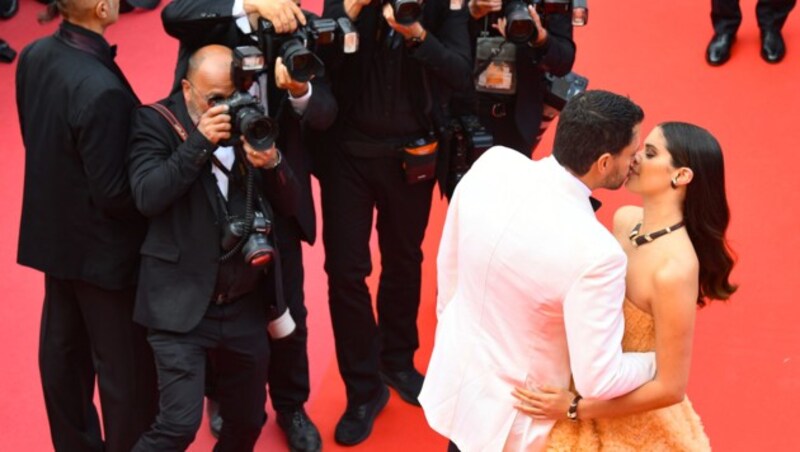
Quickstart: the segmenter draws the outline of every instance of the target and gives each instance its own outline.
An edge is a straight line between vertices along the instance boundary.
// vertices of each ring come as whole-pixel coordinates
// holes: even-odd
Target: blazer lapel
[[[218,190],[215,178],[211,172],[210,167],[211,163],[207,163],[201,171],[199,177],[201,184],[216,217],[220,219],[220,211]],[[171,100],[174,106],[171,110],[175,112],[177,118],[190,135],[196,127],[190,117],[186,108],[182,92],[180,91],[172,95]]]

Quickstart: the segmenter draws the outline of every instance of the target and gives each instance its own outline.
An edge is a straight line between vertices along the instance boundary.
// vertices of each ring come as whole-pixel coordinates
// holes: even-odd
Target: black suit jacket
[[[21,131],[26,150],[25,180],[18,254],[18,262],[59,278],[85,281],[107,289],[121,289],[134,286],[138,264],[138,250],[145,231],[145,221],[135,209],[125,168],[125,158],[131,113],[139,102],[113,59],[113,52],[102,36],[64,21],[54,35],[36,41],[22,51],[16,76],[16,94]]]
[[[452,92],[468,89],[471,83],[471,70],[470,41],[466,8],[454,12],[449,9],[450,0],[428,0],[424,2],[421,24],[428,32],[426,39],[417,48],[408,50],[408,73],[414,93],[412,99],[413,105],[421,111],[425,110],[426,97],[423,90],[422,73],[427,73],[435,110],[447,104]],[[379,36],[379,29],[386,26],[382,14],[382,2],[374,1],[364,7],[354,23],[360,35],[359,51],[353,54],[346,55],[339,52],[327,54],[326,63],[331,62],[330,78],[341,113],[340,118],[344,121],[356,98],[356,94],[363,89],[376,50],[386,43]],[[323,16],[331,18],[347,17],[343,0],[326,0]],[[431,111],[435,116],[441,111]]]
[[[292,218],[299,229],[304,240],[312,244],[316,237],[316,218],[311,189],[310,175],[312,165],[309,151],[310,143],[306,141],[313,132],[327,129],[335,121],[337,106],[328,84],[323,77],[312,80],[312,94],[304,114],[299,117],[291,106],[286,91],[278,89],[274,83],[274,71],[269,71],[268,76],[268,95],[270,116],[277,119],[279,126],[279,134],[276,145],[292,168],[299,183],[298,205]],[[179,52],[172,93],[180,91],[180,83],[186,72],[190,55],[201,47],[211,44],[219,44],[231,47],[243,45],[254,45],[254,41],[238,28],[232,15],[233,0],[175,0],[165,7],[162,13],[162,22],[167,33],[180,41]]]
[[[210,156],[216,148],[194,126],[189,116],[181,93],[177,93],[160,102],[170,109],[189,133],[188,139],[183,143],[170,124],[153,108],[140,108],[134,114],[131,134],[129,172],[136,205],[149,220],[147,234],[141,248],[142,260],[134,317],[135,321],[147,327],[166,331],[187,332],[197,325],[205,313],[214,290],[219,265],[221,225],[216,182],[211,172]],[[271,170],[256,170],[257,186],[276,212],[291,216],[296,205],[297,183],[289,166],[282,164]]]
[[[532,147],[539,130],[542,119],[543,91],[544,87],[543,77],[546,72],[560,77],[570,72],[575,59],[576,47],[572,39],[572,31],[571,16],[567,14],[548,14],[544,20],[548,33],[547,41],[542,47],[536,48],[526,45],[517,46],[516,58],[517,76],[517,92],[514,98],[515,123],[517,129],[528,144],[528,148]],[[470,27],[473,47],[480,32],[484,27],[484,18],[476,20],[471,19]],[[498,31],[491,28],[491,23],[488,28],[493,36],[499,35]],[[474,97],[474,85],[472,89]]]

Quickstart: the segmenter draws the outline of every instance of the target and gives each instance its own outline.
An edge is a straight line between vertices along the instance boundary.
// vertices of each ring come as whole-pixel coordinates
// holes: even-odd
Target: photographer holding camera
[[[280,260],[272,245],[276,239],[271,230],[272,208],[284,215],[292,215],[298,190],[291,168],[283,162],[269,131],[269,122],[249,94],[241,92],[232,82],[232,50],[213,44],[197,50],[190,59],[181,92],[134,112],[130,144],[129,171],[136,206],[150,220],[146,237],[141,249],[142,259],[134,320],[148,328],[148,338],[156,358],[160,395],[160,411],[149,431],[142,435],[133,451],[185,450],[193,440],[202,420],[207,358],[212,354],[219,369],[215,392],[225,421],[219,437],[218,450],[251,451],[260,433],[263,422],[269,352],[266,323],[272,334],[286,335],[291,330],[273,331],[273,325],[287,318],[281,296],[266,289],[273,280],[280,289]]]
[[[269,70],[250,75],[251,90],[277,125],[276,143],[284,161],[293,171],[299,185],[296,207],[291,215],[275,214],[275,229],[281,259],[283,295],[297,327],[292,336],[271,343],[269,374],[269,389],[278,424],[286,435],[291,449],[298,451],[318,451],[321,447],[320,433],[303,408],[310,395],[309,366],[307,348],[306,310],[303,291],[304,275],[301,240],[313,245],[316,237],[316,216],[311,191],[311,133],[328,128],[336,117],[336,103],[324,78],[303,69],[314,69],[314,64],[303,66],[302,62],[315,63],[317,58],[301,45],[297,34],[313,34],[319,21],[304,12],[292,1],[274,0],[234,1],[230,0],[176,0],[166,6],[161,15],[166,32],[180,41],[174,91],[178,90],[186,73],[189,55],[198,48],[211,42],[233,48],[239,46],[257,46],[266,58],[265,62]],[[210,394],[210,426],[213,433],[218,434],[221,420],[217,414],[213,385]]]
[[[545,98],[550,87],[547,75],[563,76],[569,73],[575,60],[575,45],[572,39],[572,0],[469,0],[468,6],[471,17],[470,29],[475,47],[476,80],[473,93],[467,99],[467,111],[475,111],[475,104],[481,122],[494,137],[494,144],[510,147],[530,157],[536,144],[543,117]]]
[[[327,0],[323,18],[348,18],[355,23],[360,39],[359,53],[331,55],[328,61],[330,80],[341,112],[326,142],[329,147],[317,160],[321,190],[329,300],[339,369],[346,386],[348,405],[336,427],[335,440],[342,445],[357,445],[369,436],[375,418],[389,400],[387,384],[396,389],[403,400],[418,406],[417,397],[424,378],[414,367],[414,354],[419,345],[416,321],[420,301],[422,253],[421,246],[429,216],[442,123],[442,110],[453,90],[465,90],[469,83],[469,41],[466,10],[460,1],[428,0],[423,4],[413,0]],[[377,210],[377,228],[382,267],[377,298],[377,324],[365,278],[371,272],[370,239],[374,209]]]

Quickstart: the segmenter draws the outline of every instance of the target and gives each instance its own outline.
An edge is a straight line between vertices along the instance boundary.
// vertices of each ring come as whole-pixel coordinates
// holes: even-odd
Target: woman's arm
[[[697,277],[694,271],[675,261],[669,261],[653,277],[653,298],[651,303],[656,332],[656,351],[657,373],[654,379],[628,394],[609,400],[581,400],[578,404],[577,414],[579,419],[592,419],[627,415],[660,408],[679,403],[684,398],[690,367],[697,295]],[[539,392],[532,392],[518,387],[513,394],[522,402],[516,407],[535,418],[544,419],[566,419],[567,410],[575,395],[560,388],[542,387]]]

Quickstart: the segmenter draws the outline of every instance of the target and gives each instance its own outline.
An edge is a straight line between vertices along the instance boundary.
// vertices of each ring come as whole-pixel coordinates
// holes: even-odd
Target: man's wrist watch
[[[577,410],[579,401],[583,398],[578,394],[573,399],[567,411],[567,418],[572,421],[577,421],[578,419]]]
[[[414,36],[406,40],[406,45],[411,48],[415,48],[421,45],[422,43],[425,39],[427,35],[427,31],[423,28],[422,31],[418,36]]]
[[[282,161],[282,153],[278,150],[276,150],[277,157],[274,162],[274,163],[267,165],[263,168],[268,170],[275,169]]]

